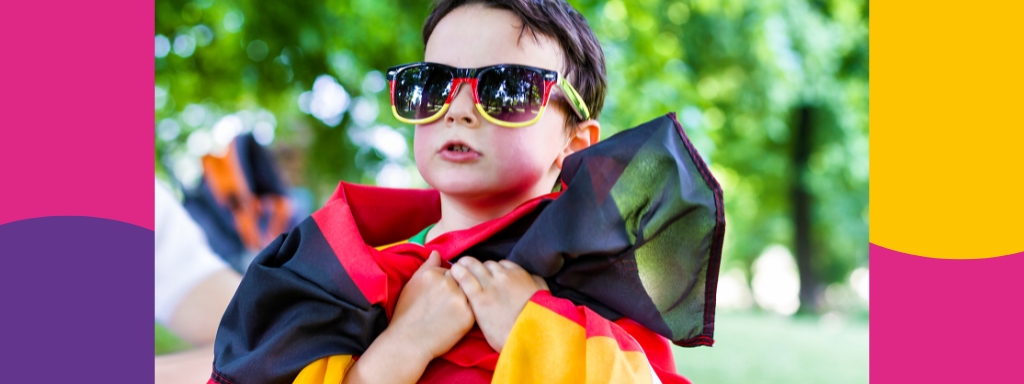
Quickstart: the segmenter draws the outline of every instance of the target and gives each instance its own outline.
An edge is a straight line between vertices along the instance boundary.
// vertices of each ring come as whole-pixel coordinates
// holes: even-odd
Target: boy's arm
[[[419,379],[430,360],[414,349],[402,344],[397,338],[385,331],[371,345],[365,353],[356,360],[352,355],[341,355],[322,358],[305,367],[294,380],[292,384],[325,384],[392,383],[414,383]]]

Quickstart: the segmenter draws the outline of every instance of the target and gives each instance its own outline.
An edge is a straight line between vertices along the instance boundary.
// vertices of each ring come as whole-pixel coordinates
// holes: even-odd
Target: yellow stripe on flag
[[[293,382],[293,384],[340,384],[354,361],[351,355],[337,355],[319,359],[308,365],[301,371]]]
[[[526,306],[518,318],[500,355],[492,381],[493,384],[516,383],[652,383],[652,370],[643,353],[639,351],[622,351],[614,338],[604,336],[586,337],[586,331],[583,326],[531,301]]]
[[[381,246],[375,247],[374,248],[379,251],[382,251],[390,247],[406,243],[408,242],[408,238],[407,240],[404,240],[397,242]]]
[[[652,383],[652,373],[645,355],[639,351],[621,351],[616,340],[606,336],[589,337],[586,342],[587,348],[587,360],[586,364],[587,372],[586,383]]]
[[[586,336],[584,327],[533,302],[528,302],[515,324],[500,354],[491,384],[514,383],[518,384],[535,383],[584,383],[585,378],[578,374],[585,371],[586,357]]]

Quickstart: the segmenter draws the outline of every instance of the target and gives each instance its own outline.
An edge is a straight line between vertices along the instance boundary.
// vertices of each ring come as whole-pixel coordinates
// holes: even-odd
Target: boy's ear
[[[576,128],[556,160],[556,165],[560,170],[562,167],[562,163],[566,157],[576,152],[584,149],[598,142],[600,138],[600,125],[597,120],[591,119],[579,123]]]

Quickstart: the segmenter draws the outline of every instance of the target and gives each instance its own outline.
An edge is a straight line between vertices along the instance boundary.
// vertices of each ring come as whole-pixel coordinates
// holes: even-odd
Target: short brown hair
[[[580,94],[590,111],[592,119],[597,119],[602,108],[607,87],[605,57],[599,42],[583,16],[564,0],[436,0],[434,6],[423,27],[423,42],[425,47],[430,36],[437,25],[444,16],[459,7],[472,4],[481,4],[487,7],[507,10],[517,15],[523,23],[519,38],[528,30],[535,39],[537,33],[556,39],[564,54],[565,77]],[[571,132],[581,120],[568,108],[566,115],[566,131]]]

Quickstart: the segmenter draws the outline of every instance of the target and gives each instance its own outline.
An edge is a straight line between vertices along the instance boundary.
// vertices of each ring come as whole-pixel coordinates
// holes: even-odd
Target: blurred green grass
[[[176,335],[171,331],[158,323],[155,323],[155,355],[162,355],[185,350],[191,348],[191,345]]]
[[[839,384],[868,382],[868,323],[864,320],[852,320],[844,322],[822,324],[818,317],[783,317],[768,313],[750,312],[722,312],[716,315],[714,347],[674,348],[678,372],[696,384],[763,383],[832,383]]]

